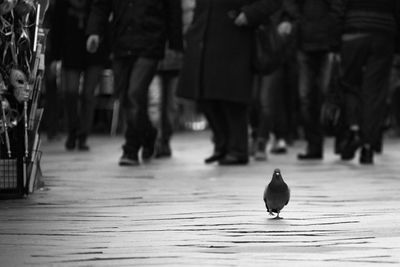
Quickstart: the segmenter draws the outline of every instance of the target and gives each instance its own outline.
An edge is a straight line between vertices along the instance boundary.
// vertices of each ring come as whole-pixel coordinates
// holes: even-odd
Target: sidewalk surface
[[[400,140],[391,138],[386,141],[383,154],[376,157],[374,166],[360,166],[357,158],[350,162],[342,162],[332,153],[332,140],[327,140],[324,161],[298,162],[295,155],[303,150],[304,142],[297,142],[286,155],[270,155],[267,162],[252,162],[247,166],[223,167],[216,165],[204,165],[203,160],[211,151],[209,132],[177,133],[173,140],[173,157],[169,159],[158,159],[138,167],[120,167],[117,163],[121,153],[122,137],[97,136],[90,139],[91,152],[65,152],[62,141],[53,143],[45,141],[42,145],[43,156],[41,165],[44,176],[45,187],[24,199],[0,201],[0,266],[252,266],[400,266]],[[275,168],[280,168],[284,178],[291,188],[291,200],[281,213],[283,220],[274,220],[266,212],[262,198],[263,191]]]

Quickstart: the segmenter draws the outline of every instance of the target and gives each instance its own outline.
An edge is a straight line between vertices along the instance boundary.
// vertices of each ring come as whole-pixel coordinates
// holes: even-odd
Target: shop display
[[[19,197],[32,193],[40,173],[40,136],[38,132],[43,109],[37,107],[42,85],[42,79],[44,71],[44,59],[46,31],[42,26],[43,19],[48,6],[48,1],[30,0],[0,0],[0,101],[1,105],[0,122],[0,198]]]

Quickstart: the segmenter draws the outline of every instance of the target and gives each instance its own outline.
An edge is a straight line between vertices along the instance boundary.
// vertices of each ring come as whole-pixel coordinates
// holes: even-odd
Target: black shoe
[[[78,146],[78,150],[83,151],[89,151],[90,149],[90,147],[85,143],[80,143]]]
[[[220,152],[216,152],[210,156],[203,161],[207,164],[208,164],[221,160],[223,157],[224,159],[225,153]]]
[[[76,146],[76,141],[75,137],[74,137],[70,135],[67,138],[66,142],[65,143],[65,148],[69,151],[74,150]]]
[[[139,162],[137,153],[133,152],[123,152],[123,154],[120,159],[119,161],[119,165],[122,166],[137,166],[140,164]]]
[[[83,151],[89,151],[90,149],[90,148],[87,144],[87,137],[85,136],[80,136],[78,139],[78,150]]]
[[[323,158],[322,152],[307,152],[305,153],[301,153],[297,155],[298,160],[322,160]]]
[[[171,157],[172,153],[171,148],[169,142],[164,141],[160,141],[156,146],[155,151],[155,158],[164,158]]]
[[[149,160],[154,156],[155,150],[155,144],[157,136],[157,131],[158,130],[154,129],[150,131],[150,132],[144,139],[141,156],[142,154],[142,159],[145,161]]]
[[[226,165],[224,166],[233,165],[244,165],[248,164],[248,160],[249,161],[247,157],[238,157],[230,155],[226,155],[226,156],[219,160],[219,165]]]
[[[373,164],[373,155],[374,153],[373,149],[369,146],[363,146],[361,150],[360,157],[359,162],[360,160],[360,164]]]
[[[351,160],[354,158],[356,150],[358,149],[361,144],[361,140],[360,136],[359,131],[349,131],[346,138],[343,141],[340,151],[342,160]]]
[[[287,152],[287,148],[285,147],[276,147],[272,148],[270,152],[273,154],[286,154]]]

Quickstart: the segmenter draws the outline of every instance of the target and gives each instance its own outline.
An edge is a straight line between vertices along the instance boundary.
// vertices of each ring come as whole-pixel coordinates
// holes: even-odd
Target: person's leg
[[[259,87],[259,107],[258,122],[259,120],[258,126],[257,137],[255,145],[255,150],[254,159],[260,161],[266,160],[267,158],[266,150],[267,144],[270,138],[270,134],[272,129],[272,107],[271,103],[274,101],[271,98],[271,93],[275,85],[276,75],[278,75],[279,69],[269,75],[263,77],[261,83]]]
[[[322,137],[319,129],[315,129],[315,120],[319,120],[315,114],[318,109],[316,101],[316,93],[320,90],[317,86],[316,80],[317,74],[315,71],[318,66],[318,55],[314,53],[309,53],[299,52],[299,56],[298,60],[299,64],[299,87],[300,107],[305,137],[307,144],[306,152],[298,155],[298,159],[322,159]]]
[[[362,87],[362,123],[361,123],[363,146],[360,162],[368,164],[373,163],[373,154],[372,150],[374,145],[378,144],[381,140],[382,136],[381,135],[385,118],[386,102],[388,93],[389,85],[390,72],[392,65],[394,49],[394,44],[389,39],[379,35],[374,35],[371,41],[371,54],[365,67],[364,77]]]
[[[227,152],[228,138],[229,132],[227,123],[223,111],[221,101],[211,100],[202,100],[198,103],[200,108],[207,120],[212,132],[212,137],[214,145],[213,154],[209,157],[205,159],[205,163],[212,163],[219,160],[225,156]]]
[[[229,136],[228,137],[227,149],[227,153],[225,157],[219,161],[219,165],[227,165],[248,164],[248,105],[241,103],[235,103],[231,102],[221,101],[221,105],[223,109],[223,113],[225,118],[227,122]]]
[[[130,75],[135,58],[125,59],[115,59],[113,62],[114,86],[115,94],[120,100],[122,115],[124,120],[125,126],[125,142],[122,147],[123,153],[119,161],[119,165],[124,166],[130,166],[139,164],[138,153],[140,146],[139,140],[130,137],[130,130],[132,122],[130,119],[129,112],[133,104],[131,103],[129,98],[127,97]]]
[[[360,130],[361,128],[361,116],[362,112],[361,105],[361,86],[364,73],[364,68],[369,52],[369,40],[366,36],[344,41],[343,42],[341,52],[341,74],[339,82],[340,89],[342,90],[344,99],[344,132],[340,138],[340,144],[338,145],[342,160],[350,160],[354,158],[355,152],[361,144]]]
[[[137,143],[139,139],[142,147],[142,160],[148,160],[153,156],[155,143],[157,135],[157,131],[150,120],[148,112],[148,93],[150,84],[156,72],[158,60],[156,60],[145,58],[138,58],[135,63],[130,74],[129,87],[127,94],[132,105],[127,115],[129,122],[127,131],[129,134],[127,141],[128,145],[131,142]]]
[[[159,158],[162,157],[170,157],[172,153],[170,145],[170,141],[173,131],[173,125],[175,120],[176,110],[175,92],[178,76],[177,78],[178,73],[174,71],[165,72],[160,73],[161,83],[161,99],[160,114],[159,133],[156,150],[155,157]]]
[[[260,75],[255,75],[254,79],[252,100],[249,109],[249,123],[250,129],[249,148],[249,152],[251,156],[254,156],[256,152],[257,146],[257,140],[260,123],[261,105],[261,97],[262,83],[263,77]]]
[[[75,148],[76,144],[77,131],[79,126],[78,108],[79,96],[79,91],[81,71],[79,70],[63,68],[61,75],[61,80],[62,88],[64,95],[64,104],[65,114],[67,129],[67,134],[68,134],[65,146],[67,150],[72,150]]]
[[[84,78],[82,91],[80,99],[81,99],[80,106],[80,126],[77,134],[78,136],[78,148],[81,150],[88,150],[89,148],[86,142],[89,134],[90,134],[93,121],[94,110],[96,105],[95,90],[99,82],[103,68],[103,65],[92,65],[87,67],[84,74]]]

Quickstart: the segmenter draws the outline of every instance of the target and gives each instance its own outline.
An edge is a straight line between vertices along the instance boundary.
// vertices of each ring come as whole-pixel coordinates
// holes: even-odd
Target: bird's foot
[[[279,220],[284,218],[282,217],[280,217],[278,213],[276,216],[277,217],[275,217],[272,219]]]
[[[274,216],[274,213],[273,212],[269,212],[269,215]]]

